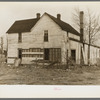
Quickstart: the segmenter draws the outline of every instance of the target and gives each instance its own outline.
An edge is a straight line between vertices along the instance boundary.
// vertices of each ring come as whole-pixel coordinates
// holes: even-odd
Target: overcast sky
[[[87,9],[85,8],[90,8],[91,10],[92,11],[96,13],[100,14],[100,2],[0,2],[0,36],[1,36],[7,32],[7,31],[10,27],[16,20],[20,20],[25,19],[34,18],[36,17],[36,13],[41,13],[41,15],[45,12],[46,12],[56,17],[56,14],[60,13],[61,14],[61,18],[62,20],[68,22],[66,23],[72,24],[72,17],[73,9],[77,7],[78,7],[82,10]]]
[[[41,15],[45,12],[46,12],[54,16],[56,16],[57,13],[60,13],[61,15],[61,19],[67,22],[68,23],[72,23],[72,13],[74,8],[77,7],[81,7],[79,8],[84,9],[88,7],[89,8],[93,11],[98,12],[96,13],[100,13],[100,2],[0,2],[0,35],[5,34],[6,32],[14,22],[15,20],[19,20],[32,18],[36,17],[36,13],[41,13]]]

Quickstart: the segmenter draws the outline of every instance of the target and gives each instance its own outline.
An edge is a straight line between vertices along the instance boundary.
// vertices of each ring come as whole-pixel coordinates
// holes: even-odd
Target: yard
[[[24,84],[29,85],[100,85],[100,68],[95,66],[84,66],[81,68],[79,68],[79,67],[68,70],[53,68],[49,68],[49,69],[47,68],[31,66],[24,66],[26,65],[17,67],[12,66],[8,66],[5,64],[1,64],[0,69],[0,84],[5,85],[5,84],[12,85]]]

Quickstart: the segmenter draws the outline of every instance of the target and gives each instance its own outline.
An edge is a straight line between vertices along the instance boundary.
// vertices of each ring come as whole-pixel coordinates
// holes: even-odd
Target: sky
[[[36,13],[41,13],[41,15],[45,12],[46,12],[56,17],[56,14],[59,13],[61,14],[61,19],[67,22],[68,23],[72,23],[72,17],[73,9],[77,7],[78,7],[83,10],[84,9],[88,7],[89,8],[93,11],[99,13],[100,13],[100,2],[0,2],[0,35],[2,35],[6,33],[6,32],[15,21],[18,20],[33,18],[37,17],[36,16]]]
[[[74,8],[75,8],[79,7],[81,10],[85,10],[87,8],[91,9],[91,11],[96,12],[94,13],[100,14],[100,2],[0,2],[0,36],[5,36],[5,35],[7,31],[16,20],[20,20],[34,18],[36,17],[36,13],[40,13],[42,16],[44,12],[46,12],[56,17],[56,16],[59,12],[61,15],[61,19],[66,22],[72,25],[73,25],[72,16],[72,12],[73,14]]]

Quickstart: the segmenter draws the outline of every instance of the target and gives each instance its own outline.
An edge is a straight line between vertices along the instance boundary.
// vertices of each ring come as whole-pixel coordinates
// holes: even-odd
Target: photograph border
[[[70,85],[67,85],[67,86],[63,85],[62,86],[56,86],[57,85],[49,86],[49,85],[46,85],[47,86],[41,85],[41,86],[38,86],[38,89],[37,89],[37,86],[35,87],[34,86],[29,86],[29,87],[27,87],[28,85],[25,86],[25,85],[22,85],[22,86],[17,85],[15,86],[15,85],[12,86],[12,85],[0,85],[0,98],[5,98],[9,100],[10,99],[13,98],[14,100],[16,100],[16,99],[22,99],[23,98],[23,99],[28,99],[28,100],[32,98],[33,100],[36,100],[38,98],[38,99],[40,98],[44,100],[46,98],[46,100],[48,100],[49,99],[50,100],[50,99],[54,99],[54,98],[58,100],[58,99],[61,100],[63,99],[66,98],[66,100],[73,100],[74,99],[74,100],[78,100],[79,99],[79,100],[84,100],[85,98],[86,100],[91,100],[92,99],[92,100],[100,100],[99,98],[100,98],[100,86],[88,86],[87,84],[86,86],[80,86],[80,85],[79,86],[70,86]],[[87,1],[87,0],[82,0],[82,1],[79,0],[30,0],[28,1],[28,0],[0,0],[0,2],[96,2],[96,1],[100,2],[100,0],[96,0],[96,1],[93,0],[89,0]],[[76,92],[77,88],[79,88],[79,91],[78,92]],[[44,89],[45,90],[45,93],[43,91],[42,89]],[[48,94],[48,97],[46,97],[44,95],[47,95]],[[38,91],[40,92],[40,94],[38,94]],[[48,89],[48,91],[46,90],[45,89]],[[28,93],[30,91],[31,93]],[[46,88],[44,89],[44,87]],[[24,88],[25,90],[23,90]],[[68,91],[66,91],[68,89]],[[41,95],[43,93],[43,95]],[[38,95],[40,95],[39,97]],[[72,94],[69,94],[72,93]],[[73,96],[70,96],[73,95]],[[33,88],[35,88],[33,89]],[[34,90],[34,89],[36,89]],[[55,90],[55,89],[57,89]],[[16,91],[16,90],[18,90]],[[23,93],[23,92],[25,92]],[[48,92],[50,92],[48,93]],[[45,93],[47,93],[45,94]],[[49,98],[47,99],[47,98]],[[36,93],[36,94],[35,94]],[[54,94],[53,94],[54,93]],[[28,95],[28,96],[27,96]],[[16,98],[16,99],[15,99]]]

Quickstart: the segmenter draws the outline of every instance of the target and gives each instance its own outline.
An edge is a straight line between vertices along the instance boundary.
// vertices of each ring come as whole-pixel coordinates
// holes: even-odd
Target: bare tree
[[[84,31],[84,34],[83,43],[88,43],[88,64],[90,64],[90,48],[91,44],[94,44],[97,39],[96,35],[100,32],[99,18],[99,14],[98,16],[97,14],[90,11],[90,9],[86,9],[88,10],[84,11],[84,23],[83,21],[84,25],[83,27]],[[79,31],[80,29],[80,9],[79,8],[75,8],[74,11],[73,16],[73,20],[74,24]]]

